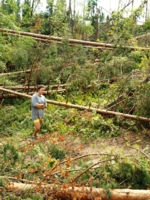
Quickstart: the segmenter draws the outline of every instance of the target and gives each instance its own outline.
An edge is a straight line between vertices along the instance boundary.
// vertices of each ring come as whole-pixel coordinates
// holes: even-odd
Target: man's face
[[[45,89],[44,88],[40,88],[38,92],[40,96],[41,95],[43,94]]]

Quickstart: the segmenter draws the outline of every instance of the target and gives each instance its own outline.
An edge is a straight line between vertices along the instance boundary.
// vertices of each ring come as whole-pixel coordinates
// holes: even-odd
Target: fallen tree
[[[45,43],[45,45],[49,44],[50,43],[54,43],[55,42],[57,44],[64,44],[62,42],[47,40],[48,39],[43,39],[34,37],[34,39],[40,42]],[[94,47],[97,49],[102,50],[108,49],[106,50],[111,50],[114,48],[104,47],[100,47],[102,46],[98,47]],[[3,33],[3,35],[11,35],[18,36],[18,35],[19,34],[11,33],[10,32],[8,33],[9,32],[6,33],[7,32]],[[84,48],[91,48],[94,46],[87,45],[89,46],[84,46]],[[73,44],[69,44],[69,46],[73,46]],[[19,36],[23,36],[24,35],[19,35]]]
[[[32,90],[36,90],[36,86],[29,86],[29,87],[26,85],[22,86],[24,85],[19,85],[21,86],[18,85],[16,86],[1,86],[7,89],[18,90],[22,90],[20,89],[25,90],[30,90],[28,89]],[[49,85],[44,85],[45,89],[50,88],[55,88],[64,87],[68,84],[59,84],[55,85],[51,85],[47,86]]]
[[[150,50],[150,48],[138,47],[130,46],[126,46],[116,45],[104,43],[94,42],[82,40],[72,39],[68,39],[68,42],[72,44],[76,44],[89,45],[92,47],[96,47],[113,48],[121,48],[135,50],[139,50],[143,51]],[[0,28],[0,31],[6,34],[7,33],[17,34],[18,36],[22,35],[31,37],[36,38],[44,39],[48,41],[52,40],[55,41],[60,41],[62,42],[64,38],[60,37],[45,35],[32,33],[20,31],[16,31],[8,29],[4,29]]]
[[[6,73],[8,72],[4,73],[0,73],[0,77],[1,76],[14,75],[24,73],[31,73],[33,71],[40,70],[38,69],[29,70],[31,69],[27,70],[19,71],[14,72],[10,72]]]
[[[33,190],[34,193],[39,192],[37,193],[42,193],[47,194],[47,197],[51,197],[60,199],[61,200],[65,199],[70,200],[74,199],[75,200],[91,200],[89,199],[98,200],[149,200],[150,198],[150,190],[142,190],[122,189],[111,189],[106,191],[105,189],[101,188],[81,187],[77,187],[73,185],[67,184],[60,186],[59,184],[58,186],[54,184],[27,184],[10,182],[5,188],[8,191],[15,192],[19,193],[17,192],[28,190]]]
[[[149,37],[150,35],[150,33],[145,34],[141,35],[134,37],[134,38],[138,40],[138,39],[143,38]]]
[[[75,108],[75,109],[91,111],[104,115],[110,115],[122,117],[134,120],[145,121],[150,122],[150,118],[142,117],[134,115],[126,114],[118,112],[103,110],[105,109],[98,109],[91,107],[77,105],[73,104],[69,104],[62,102],[55,101],[51,100],[47,100],[47,103],[56,105],[70,108]],[[31,98],[31,95],[25,94],[10,90],[6,89],[2,87],[0,87],[0,90],[6,92],[17,95],[28,98]]]
[[[66,92],[66,89],[60,89],[56,90],[46,91],[42,92],[46,95],[47,94],[59,93]],[[10,94],[6,95],[2,94],[1,96],[0,94],[0,99],[9,98],[13,98],[22,97],[20,95],[14,94]],[[29,95],[32,95],[36,92],[28,92]]]

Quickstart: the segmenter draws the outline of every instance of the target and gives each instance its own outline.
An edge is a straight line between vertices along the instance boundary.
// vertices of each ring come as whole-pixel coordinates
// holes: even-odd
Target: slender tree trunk
[[[74,0],[74,12],[73,10],[74,15],[74,19],[75,19],[76,11],[76,0]]]
[[[45,39],[46,41],[50,41],[52,40],[61,42],[63,39],[62,37],[58,37],[45,35],[32,33],[26,32],[18,32],[13,30],[9,30],[0,28],[0,31],[7,34],[8,33],[15,34],[19,34],[20,37],[20,35],[27,36],[36,38]],[[107,43],[94,42],[81,40],[73,39],[68,39],[68,42],[72,44],[77,44],[88,45],[95,47],[113,48],[120,48],[120,45],[106,44]],[[150,50],[150,48],[139,47],[129,46],[125,46],[121,48],[128,48],[132,50],[139,50],[143,51]]]
[[[134,8],[134,0],[132,0],[132,12]]]
[[[118,0],[118,13],[120,9],[121,0]]]
[[[31,4],[32,2],[31,11],[31,18],[33,15],[33,13],[35,0],[32,0]]]
[[[97,41],[99,33],[99,18],[100,10],[101,9],[97,8],[96,19],[96,28],[95,37],[95,41]]]
[[[5,0],[2,0],[1,3],[1,7],[3,11],[4,8],[4,4]]]
[[[68,17],[68,27],[71,28],[71,17],[72,13],[71,4],[71,0],[69,0],[69,4]]]
[[[103,110],[105,109],[99,109],[91,107],[77,105],[73,104],[69,104],[62,102],[55,101],[51,100],[47,100],[47,103],[56,105],[65,107],[69,108],[73,108],[81,110],[86,110],[90,112],[94,112],[104,115],[109,115],[122,117],[127,118],[133,120],[145,121],[150,122],[150,118],[142,117],[134,115],[126,114],[118,112]],[[30,95],[21,93],[6,89],[2,87],[0,87],[0,90],[6,92],[17,95],[28,98],[32,98],[31,97]]]
[[[74,1],[73,5],[74,3],[73,7],[74,5],[74,10],[72,12],[72,24],[71,28],[72,32],[72,35],[74,35],[74,31],[75,21],[75,13],[76,15],[75,10],[76,12],[75,8],[76,10],[75,2],[76,4],[75,0]]]
[[[148,17],[148,0],[147,0],[146,5],[146,10],[145,17],[145,21],[147,21]]]
[[[21,86],[17,85],[19,86],[2,86],[7,89],[18,90],[27,90],[28,89],[27,86],[25,86],[19,85]],[[55,89],[62,87],[60,88],[64,87],[63,88],[67,86],[67,84],[59,84],[55,85],[46,86],[48,85],[46,85],[44,86],[46,90],[49,86],[49,88],[57,88]],[[36,90],[36,86],[30,86],[29,89],[32,90]],[[87,87],[89,88],[92,86],[90,85]]]

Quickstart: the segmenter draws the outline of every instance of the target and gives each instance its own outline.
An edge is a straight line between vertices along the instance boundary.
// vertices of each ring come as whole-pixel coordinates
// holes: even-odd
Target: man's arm
[[[47,107],[43,104],[36,104],[35,107],[41,109],[43,109]]]

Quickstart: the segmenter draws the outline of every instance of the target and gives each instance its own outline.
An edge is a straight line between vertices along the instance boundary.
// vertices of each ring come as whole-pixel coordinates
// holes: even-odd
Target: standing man
[[[43,85],[39,85],[37,88],[37,92],[34,94],[33,95],[31,99],[31,105],[32,119],[34,123],[34,130],[33,137],[35,138],[37,137],[37,133],[39,133],[41,128],[43,117],[44,119],[44,110],[47,106],[47,104],[45,96],[43,95],[44,91],[44,87]]]

